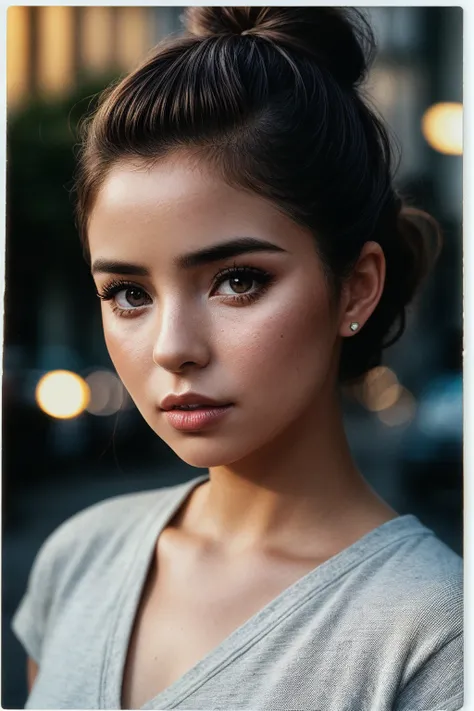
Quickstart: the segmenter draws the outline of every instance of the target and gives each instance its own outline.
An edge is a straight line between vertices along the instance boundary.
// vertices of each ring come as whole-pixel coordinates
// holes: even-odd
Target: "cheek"
[[[306,379],[319,371],[325,373],[331,364],[337,331],[325,292],[321,290],[310,298],[305,298],[304,293],[299,297],[283,298],[280,306],[268,308],[268,313],[263,312],[254,319],[242,318],[241,323],[234,331],[230,343],[234,354],[233,361],[238,374],[253,376],[258,383],[270,379],[280,384],[278,378],[290,383],[300,376]]]
[[[138,383],[144,383],[144,377],[153,364],[150,355],[150,344],[139,337],[136,330],[132,326],[128,327],[123,323],[103,313],[103,325],[105,341],[109,355],[119,376],[132,397]]]

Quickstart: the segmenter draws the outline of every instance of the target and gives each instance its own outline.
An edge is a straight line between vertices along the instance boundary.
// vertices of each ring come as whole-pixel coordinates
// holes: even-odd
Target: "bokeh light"
[[[425,138],[430,146],[439,152],[450,155],[462,155],[463,149],[463,107],[461,103],[451,102],[433,104],[424,114],[422,118],[422,131]]]
[[[76,417],[83,412],[89,403],[90,395],[90,390],[86,382],[78,374],[65,370],[52,371],[44,375],[37,384],[35,395],[39,407],[47,414],[55,418],[62,419],[68,419]]]
[[[397,401],[391,406],[377,413],[379,418],[385,425],[392,427],[396,427],[409,424],[415,416],[417,408],[416,400],[410,391],[402,387]]]
[[[85,378],[91,394],[90,400],[87,406],[87,411],[92,414],[98,416],[109,416],[118,412],[126,401],[126,395],[125,390],[120,380],[116,374],[107,370],[96,370]]]
[[[390,369],[384,366],[379,366],[370,370],[365,377],[363,382],[358,391],[358,398],[367,409],[373,412],[378,412],[391,407],[395,404],[400,396],[402,389],[398,381],[396,374]]]

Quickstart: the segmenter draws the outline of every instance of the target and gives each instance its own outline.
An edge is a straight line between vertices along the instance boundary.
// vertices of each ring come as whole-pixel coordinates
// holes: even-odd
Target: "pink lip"
[[[201,405],[207,407],[207,406],[220,407],[231,404],[228,401],[220,402],[214,399],[198,393],[190,392],[189,392],[178,395],[171,394],[166,396],[160,404],[161,409],[168,411],[178,406],[187,405]]]
[[[198,409],[190,410],[181,410],[177,409],[164,411],[171,426],[180,431],[196,431],[215,423],[220,420],[230,411],[232,405],[224,406],[206,406]]]

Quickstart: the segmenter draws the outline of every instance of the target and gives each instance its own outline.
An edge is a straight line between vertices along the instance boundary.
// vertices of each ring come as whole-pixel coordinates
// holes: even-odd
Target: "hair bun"
[[[256,29],[259,24],[259,17],[266,8],[254,7],[207,7],[193,6],[187,8],[185,12],[184,18],[186,29],[192,34],[199,37],[208,37],[214,35],[233,34],[240,35],[244,32]]]
[[[263,38],[278,46],[291,51],[304,52],[313,56],[315,61],[326,67],[341,84],[352,86],[364,78],[375,48],[374,36],[367,21],[359,11],[347,8],[321,7],[222,7],[218,6],[208,7],[193,6],[186,9],[184,16],[185,27],[190,34],[202,38],[206,37],[228,35],[249,35]]]

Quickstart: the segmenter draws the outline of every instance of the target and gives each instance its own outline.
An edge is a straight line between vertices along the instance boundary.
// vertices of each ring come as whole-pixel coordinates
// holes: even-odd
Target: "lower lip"
[[[178,430],[195,431],[203,428],[218,421],[230,411],[232,405],[217,407],[204,407],[199,409],[189,410],[177,410],[179,409],[164,411],[171,426]]]

